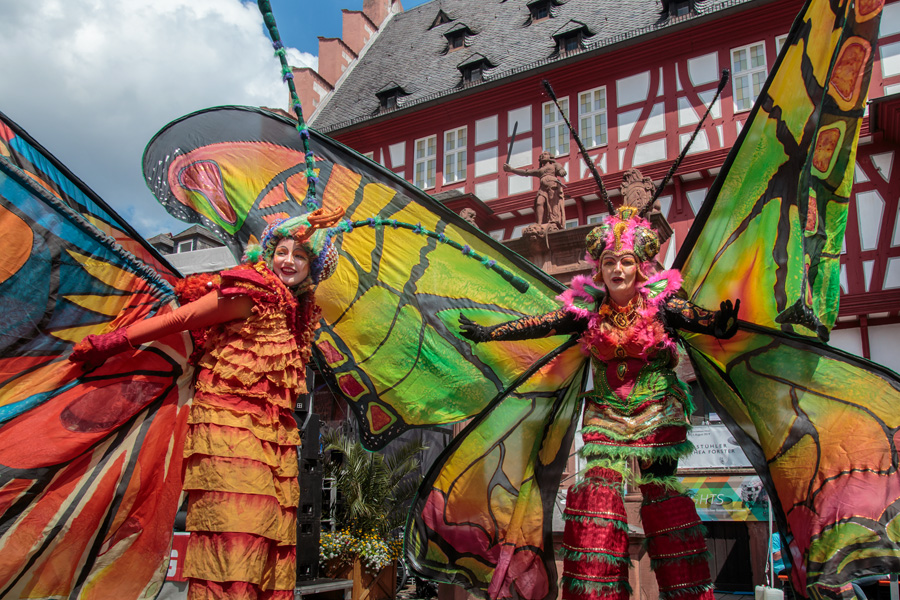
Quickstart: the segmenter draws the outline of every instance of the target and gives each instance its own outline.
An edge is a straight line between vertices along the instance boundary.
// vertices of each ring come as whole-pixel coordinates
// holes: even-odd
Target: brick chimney
[[[319,37],[318,62],[318,73],[308,69],[294,69],[295,83],[304,111],[304,115],[308,119],[328,92],[332,91],[340,78],[389,16],[404,11],[400,0],[363,0],[363,11],[342,9],[342,38]]]
[[[342,9],[342,38],[344,42],[354,53],[358,54],[376,31],[379,27],[362,11],[358,11]]]
[[[333,38],[319,37],[319,74],[332,88],[353,60],[357,59],[357,53],[339,38]]]
[[[392,12],[396,13],[403,12],[401,0],[364,0],[363,5],[363,12],[378,28]]]
[[[317,109],[322,100],[329,92],[333,90],[333,86],[330,84],[313,69],[306,67],[298,68],[292,66],[292,70],[294,77],[294,81],[298,94],[305,119],[308,120]]]

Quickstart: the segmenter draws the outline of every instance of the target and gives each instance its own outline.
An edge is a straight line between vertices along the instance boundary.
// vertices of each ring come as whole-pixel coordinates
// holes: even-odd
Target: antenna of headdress
[[[606,205],[610,214],[615,214],[615,209],[610,200],[607,192],[599,174],[594,164],[576,131],[573,128],[567,116],[560,106],[554,91],[548,80],[544,79],[542,83],[548,94],[556,106],[559,112],[562,116],[572,135],[586,164],[588,167],[597,185],[602,199]]]
[[[664,188],[674,174],[690,148],[711,110],[725,86],[729,77],[729,69],[724,69],[716,92],[712,100],[709,104],[703,116],[697,125],[692,135],[678,157],[673,163],[669,170],[656,190],[650,201],[641,209],[640,216],[643,217],[650,211]]]
[[[275,50],[275,54],[280,60],[283,80],[287,85],[289,89],[292,107],[298,121],[296,127],[301,137],[305,156],[306,174],[308,187],[306,199],[303,206],[310,212],[320,207],[316,197],[316,181],[314,156],[309,143],[310,133],[303,116],[301,104],[294,84],[292,71],[286,60],[286,51],[281,41],[269,0],[258,0],[258,6],[267,28]]]

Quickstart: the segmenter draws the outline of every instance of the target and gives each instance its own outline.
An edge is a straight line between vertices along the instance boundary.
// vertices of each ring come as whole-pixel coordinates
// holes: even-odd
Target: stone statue
[[[632,168],[625,171],[620,188],[624,204],[642,209],[650,202],[657,190],[650,177],[644,177],[640,170]],[[671,236],[673,231],[662,212],[661,202],[657,199],[647,213],[646,218],[650,221],[657,233],[662,244]]]
[[[650,201],[656,191],[656,187],[650,178],[643,176],[641,172],[637,169],[632,168],[625,171],[620,188],[623,200],[623,205],[631,206],[642,210],[646,204]],[[658,199],[648,213],[649,214],[661,212],[661,205]]]
[[[565,230],[564,197],[564,184],[561,178],[566,176],[566,171],[552,156],[550,152],[545,151],[540,154],[538,169],[524,169],[514,168],[507,164],[503,164],[503,170],[517,175],[538,177],[540,181],[540,187],[535,200],[534,208],[537,220],[537,225],[542,226],[546,230]]]

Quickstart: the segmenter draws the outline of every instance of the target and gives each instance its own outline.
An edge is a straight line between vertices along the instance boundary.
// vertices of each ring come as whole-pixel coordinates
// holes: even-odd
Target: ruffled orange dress
[[[255,302],[250,318],[219,324],[206,332],[205,351],[200,360],[184,453],[185,463],[184,489],[188,491],[187,529],[191,532],[183,573],[190,579],[189,600],[247,599],[293,599],[296,580],[296,510],[299,500],[297,446],[301,443],[293,412],[297,395],[306,392],[305,367],[309,354],[296,330],[298,303],[288,289],[261,263],[222,272],[220,280],[207,285],[219,287],[220,295],[249,295]]]

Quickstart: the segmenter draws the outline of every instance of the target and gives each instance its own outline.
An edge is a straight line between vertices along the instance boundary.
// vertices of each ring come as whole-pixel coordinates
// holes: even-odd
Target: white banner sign
[[[695,449],[691,455],[681,458],[678,465],[679,469],[739,468],[752,466],[739,446],[725,425],[718,424],[694,426],[688,434],[688,439],[693,442]]]

